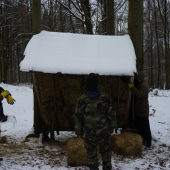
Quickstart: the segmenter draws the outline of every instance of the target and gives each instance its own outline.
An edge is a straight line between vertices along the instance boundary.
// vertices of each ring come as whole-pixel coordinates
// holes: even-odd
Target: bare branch
[[[77,16],[66,6],[61,2],[59,1],[61,0],[55,0],[58,2],[67,10],[76,18],[80,21],[84,23],[85,21],[81,19],[81,18]]]
[[[3,4],[1,3],[0,5],[11,7],[13,8],[14,7],[6,4]]]
[[[79,7],[77,7],[75,3],[71,0],[70,0],[74,6],[79,12],[81,15],[84,15],[81,11]]]
[[[50,28],[42,24],[42,26],[43,26],[48,29],[51,30]]]
[[[125,8],[122,12],[122,13],[117,20],[120,20],[120,17],[121,19],[126,9],[126,6]]]
[[[124,5],[127,1],[128,0],[124,0],[123,4],[121,4],[122,0],[114,11],[114,13],[115,13],[124,6]]]
[[[4,25],[6,26],[1,26],[0,28],[7,27],[11,27],[18,26],[19,27],[21,25]]]
[[[31,34],[32,36],[32,33],[21,33],[14,39],[16,40],[20,35]]]
[[[30,6],[24,3],[19,2],[15,0],[13,0],[14,2],[24,5],[28,7],[30,7]]]

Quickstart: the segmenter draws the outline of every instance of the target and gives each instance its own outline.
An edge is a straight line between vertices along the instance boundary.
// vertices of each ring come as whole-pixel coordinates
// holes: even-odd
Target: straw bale
[[[141,156],[142,154],[142,139],[140,135],[138,134],[133,133],[129,132],[124,132],[124,133],[116,135],[112,135],[111,140],[111,147],[113,152],[119,155],[134,156]]]
[[[78,138],[73,138],[68,141],[67,150],[67,157],[68,165],[75,166],[86,166],[88,165],[87,158],[87,153],[83,143],[83,140],[81,140]]]
[[[74,130],[74,117],[73,117],[75,109],[75,106],[78,99],[84,92],[84,85],[87,75],[70,75],[60,74],[62,73],[55,74],[43,73],[37,72],[37,74],[41,96],[42,104],[42,116],[45,123],[53,129],[55,130],[59,128],[58,130]],[[119,78],[114,76],[99,76],[99,89],[109,95],[109,96],[115,103],[115,108],[117,112],[118,89],[119,83]],[[127,84],[122,81],[120,83],[120,110],[118,116],[117,115],[118,121],[118,127],[122,127],[124,120],[126,103],[128,95],[128,89],[129,91]],[[54,90],[53,83],[55,84],[55,94],[54,94]],[[54,101],[54,95],[55,95],[56,99],[56,104]],[[57,109],[57,113],[55,113],[55,106]],[[57,119],[58,116],[58,121]]]
[[[78,138],[71,138],[67,143],[67,159],[68,165],[75,166],[86,166],[88,165],[87,156],[87,152],[82,140]],[[101,160],[101,156],[99,151],[99,147],[98,146],[97,153],[98,160]]]

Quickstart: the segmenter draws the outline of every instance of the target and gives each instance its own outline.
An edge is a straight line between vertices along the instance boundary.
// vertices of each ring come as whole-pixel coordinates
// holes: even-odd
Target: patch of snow
[[[47,170],[73,170],[81,168],[83,170],[87,170],[87,167],[71,167],[67,165],[66,153],[66,149],[62,148],[57,145],[52,146],[48,145],[42,143],[40,138],[29,138],[29,141],[23,142],[28,134],[33,131],[33,91],[30,87],[23,85],[19,86],[15,86],[1,83],[0,86],[9,91],[12,95],[12,97],[17,100],[14,105],[8,105],[5,99],[3,101],[4,112],[9,118],[7,122],[1,123],[2,132],[1,136],[7,136],[9,144],[14,144],[14,146],[23,146],[24,149],[15,153],[16,152],[9,152],[9,154],[7,149],[6,154],[3,158],[4,159],[2,163],[8,170],[40,170],[38,169]],[[170,170],[170,116],[169,112],[170,108],[170,91],[162,90],[158,90],[158,96],[154,96],[151,91],[149,95],[150,114],[154,114],[149,117],[153,139],[152,146],[152,150],[143,150],[143,157],[128,157],[112,154],[112,165],[114,169],[119,170],[133,170],[137,169],[164,170]],[[70,138],[75,137],[74,132],[60,132],[60,136],[55,133],[55,139],[58,141],[63,143]],[[102,167],[100,163],[99,169],[102,170]],[[6,147],[8,144],[4,144]]]

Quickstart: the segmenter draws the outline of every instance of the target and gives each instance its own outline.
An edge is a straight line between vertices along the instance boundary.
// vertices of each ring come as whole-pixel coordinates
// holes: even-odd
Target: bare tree
[[[43,121],[41,117],[41,97],[38,89],[39,89],[37,77],[37,75],[35,71],[33,74],[34,85],[33,83],[34,100],[34,132],[35,137],[39,137],[39,136],[41,132]],[[32,3],[32,34],[34,35],[40,33],[41,29],[41,0],[33,0]]]
[[[128,31],[133,43],[135,50],[137,58],[137,70],[139,71],[143,70],[143,0],[138,1],[130,0],[129,1],[129,12],[128,27]]]
[[[115,19],[114,12],[114,0],[107,0],[106,2],[106,6],[107,20],[107,27],[106,25],[107,29],[107,35],[115,35],[115,22],[114,17]]]

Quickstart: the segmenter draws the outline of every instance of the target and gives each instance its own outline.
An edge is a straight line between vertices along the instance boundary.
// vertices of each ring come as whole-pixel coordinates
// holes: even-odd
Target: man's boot
[[[5,122],[6,122],[8,117],[6,116],[1,116],[0,119],[0,121]]]

